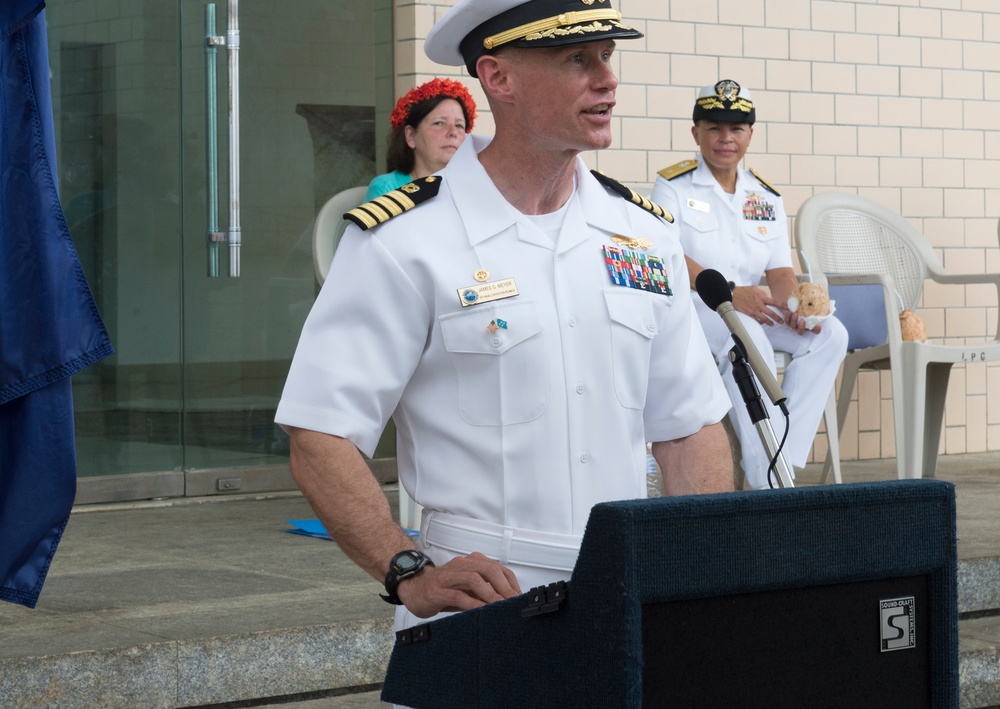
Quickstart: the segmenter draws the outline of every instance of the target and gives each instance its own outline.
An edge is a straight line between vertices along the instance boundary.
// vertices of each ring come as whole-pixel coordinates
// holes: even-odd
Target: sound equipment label
[[[881,652],[887,652],[915,647],[915,601],[914,596],[880,601]]]

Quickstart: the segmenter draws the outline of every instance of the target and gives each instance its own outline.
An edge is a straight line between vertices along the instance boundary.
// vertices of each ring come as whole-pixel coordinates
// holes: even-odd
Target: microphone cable
[[[784,416],[785,424],[785,428],[780,442],[774,455],[771,459],[767,471],[767,477],[769,488],[775,489],[774,479],[777,475],[776,466],[779,456],[781,456],[787,438],[790,427],[790,420],[788,411],[786,407],[781,407]]]

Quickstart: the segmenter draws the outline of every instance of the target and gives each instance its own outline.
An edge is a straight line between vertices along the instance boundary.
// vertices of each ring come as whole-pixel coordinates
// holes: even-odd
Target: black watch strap
[[[390,562],[389,569],[386,575],[384,584],[387,594],[380,594],[381,598],[392,605],[403,605],[397,594],[398,586],[401,581],[414,576],[427,566],[435,565],[426,554],[416,550],[405,550],[395,554]]]

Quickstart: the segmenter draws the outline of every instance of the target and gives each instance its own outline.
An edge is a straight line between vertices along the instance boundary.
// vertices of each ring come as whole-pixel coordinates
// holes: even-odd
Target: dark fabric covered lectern
[[[397,639],[382,692],[383,700],[413,707],[438,709],[566,707],[623,708],[680,707],[877,707],[881,708],[958,707],[957,565],[954,486],[939,480],[911,480],[605,503],[593,508],[572,579],[562,588],[550,588],[428,623]]]

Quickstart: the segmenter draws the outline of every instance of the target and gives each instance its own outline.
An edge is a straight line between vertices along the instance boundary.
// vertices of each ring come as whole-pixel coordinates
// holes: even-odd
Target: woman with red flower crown
[[[472,129],[477,116],[475,103],[468,90],[462,83],[449,79],[436,78],[411,90],[399,99],[391,115],[391,131],[386,160],[389,172],[378,176],[370,184],[364,201],[369,201],[416,179],[433,174],[444,167]]]

